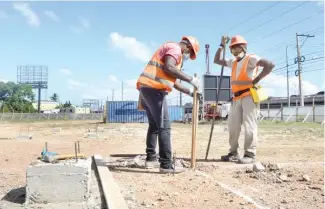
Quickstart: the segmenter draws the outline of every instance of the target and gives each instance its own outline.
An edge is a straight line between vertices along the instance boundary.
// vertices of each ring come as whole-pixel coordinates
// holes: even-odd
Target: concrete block
[[[91,158],[86,160],[78,159],[78,162],[71,160],[61,161],[55,164],[45,163],[41,161],[37,161],[28,165],[27,172],[26,200],[25,205],[38,204],[74,202],[84,202],[88,200],[89,195],[91,172]]]

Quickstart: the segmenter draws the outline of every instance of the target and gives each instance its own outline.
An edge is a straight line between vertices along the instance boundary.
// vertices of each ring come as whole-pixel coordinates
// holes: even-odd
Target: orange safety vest
[[[168,92],[171,92],[176,81],[176,78],[168,74],[164,71],[164,62],[159,59],[158,53],[160,49],[161,48],[159,48],[152,57],[151,59],[146,66],[143,72],[139,77],[136,85],[138,90],[141,86],[145,86],[160,90],[164,90]],[[180,70],[181,70],[182,62],[182,57],[181,55],[178,61],[177,60],[177,64],[176,68]]]
[[[248,77],[247,72],[247,68],[249,61],[250,55],[248,55],[244,58],[243,63],[238,78],[236,78],[237,66],[238,61],[236,59],[234,62],[232,67],[231,80],[231,88],[233,93],[234,93],[247,89],[252,88],[253,86],[252,82],[256,75],[258,68],[256,67],[253,73],[253,74],[252,78]],[[233,98],[234,101],[242,98],[246,96],[251,95],[250,91],[247,91],[239,96]]]

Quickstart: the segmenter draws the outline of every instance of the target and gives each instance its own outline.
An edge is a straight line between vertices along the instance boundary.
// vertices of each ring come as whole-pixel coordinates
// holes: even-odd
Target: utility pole
[[[112,101],[114,101],[114,89],[112,89]]]
[[[123,80],[122,83],[122,102],[123,100],[123,93],[124,95],[123,91],[124,87],[123,89]]]
[[[288,107],[290,107],[290,100],[289,85],[289,76],[288,61],[288,46],[286,46],[286,61],[287,75],[287,99]]]
[[[300,102],[300,106],[304,106],[304,97],[302,89],[302,85],[301,70],[301,62],[300,49],[301,47],[299,45],[299,36],[307,37],[306,38],[306,39],[310,37],[315,37],[314,35],[310,35],[300,34],[296,33],[296,39],[297,55],[298,71],[299,87]]]

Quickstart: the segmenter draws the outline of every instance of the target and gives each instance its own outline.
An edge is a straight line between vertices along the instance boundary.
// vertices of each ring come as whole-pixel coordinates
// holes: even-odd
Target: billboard
[[[205,103],[206,102],[215,102],[216,100],[217,95],[217,91],[220,80],[220,76],[214,75],[203,75],[204,93],[203,95]],[[231,89],[230,81],[231,82],[230,76],[223,76],[222,82],[221,83],[221,87],[219,96],[219,100],[220,102],[224,102],[228,101],[232,96]]]

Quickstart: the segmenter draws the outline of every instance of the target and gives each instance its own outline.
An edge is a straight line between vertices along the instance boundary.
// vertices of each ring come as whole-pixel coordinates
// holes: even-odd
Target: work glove
[[[199,78],[197,77],[192,77],[192,80],[190,82],[191,85],[193,85],[193,87],[199,89]]]
[[[198,100],[202,100],[203,97],[201,92],[198,90],[196,91]],[[194,95],[194,88],[190,88],[190,91],[189,96],[193,97]]]
[[[225,47],[228,42],[229,42],[230,38],[228,36],[224,35],[223,37],[222,35],[221,42],[220,46]]]

